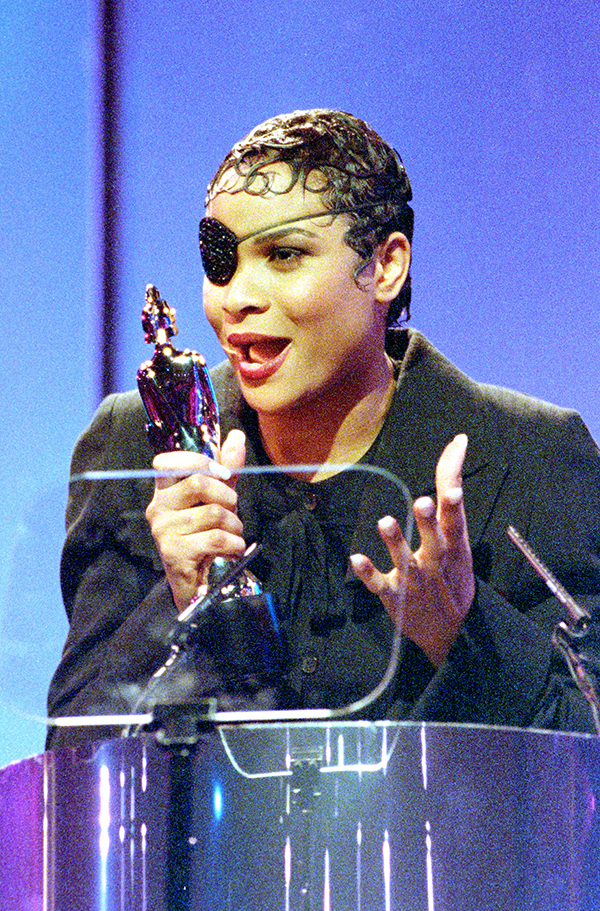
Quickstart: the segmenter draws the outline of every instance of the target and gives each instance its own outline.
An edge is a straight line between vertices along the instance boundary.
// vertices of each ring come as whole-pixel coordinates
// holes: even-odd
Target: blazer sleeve
[[[169,634],[178,615],[144,512],[153,492],[153,480],[132,478],[89,480],[80,477],[89,471],[140,470],[151,468],[152,456],[144,428],[144,413],[137,393],[108,396],[74,449],[67,511],[67,533],[61,561],[61,586],[70,627],[60,663],[51,683],[48,699],[49,717],[124,714],[135,711],[154,672],[164,664],[170,653]],[[229,694],[210,654],[196,646],[193,678],[181,664],[181,677],[189,696],[189,681],[193,679],[193,697],[215,695],[223,708],[250,708],[255,697],[268,706],[273,698],[270,690],[248,688],[241,693]],[[118,735],[121,727],[82,727],[64,728],[49,726],[47,748],[57,748]]]
[[[118,469],[141,469],[150,467],[152,456],[146,444],[139,398],[134,395],[112,395],[102,403],[91,425],[78,441],[73,455],[67,513],[67,531],[61,564],[61,588],[70,626],[62,657],[49,689],[48,708],[50,716],[123,713],[131,711],[138,698],[142,684],[168,655],[165,638],[177,613],[143,513],[152,493],[152,481],[114,480],[86,481],[77,478],[84,472]],[[110,730],[50,728],[46,745],[53,748],[115,733]]]
[[[544,446],[540,446],[523,432],[512,450],[513,476],[500,494],[482,545],[488,556],[487,567],[480,570],[475,601],[455,645],[414,706],[411,716],[416,720],[463,721],[572,731],[595,732],[590,707],[575,685],[565,662],[550,642],[555,623],[569,616],[539,577],[509,541],[505,531],[516,513],[526,523],[519,529],[565,587],[592,615],[591,631],[583,646],[591,678],[597,680],[600,663],[598,624],[600,617],[600,460],[598,451],[579,415],[566,411],[554,425],[544,422]]]

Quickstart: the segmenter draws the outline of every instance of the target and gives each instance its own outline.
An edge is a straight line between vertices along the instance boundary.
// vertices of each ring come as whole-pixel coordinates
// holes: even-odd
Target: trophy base
[[[195,628],[187,644],[192,653],[197,646],[210,654],[228,689],[236,692],[254,690],[280,683],[287,667],[287,648],[278,624],[273,598],[268,592],[255,595],[237,596],[213,603],[196,621]]]

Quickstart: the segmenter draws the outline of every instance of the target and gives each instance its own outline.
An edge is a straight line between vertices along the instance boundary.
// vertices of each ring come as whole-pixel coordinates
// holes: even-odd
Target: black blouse
[[[242,476],[238,487],[240,516],[243,520],[245,541],[259,541],[263,549],[250,568],[274,599],[282,630],[286,636],[290,658],[286,702],[309,707],[336,707],[350,703],[371,691],[382,677],[389,661],[393,629],[380,600],[369,592],[349,568],[352,538],[356,528],[360,502],[368,475],[364,469],[375,461],[381,433],[357,465],[318,482],[305,481],[274,471],[262,446],[255,418],[247,423],[250,461],[269,468],[268,474]],[[404,642],[402,666],[412,665],[408,679],[403,675],[385,700],[387,709],[378,704],[373,713],[378,717],[389,715],[389,703],[407,700],[407,710],[412,701],[411,693],[421,691],[434,670],[413,644]],[[332,663],[338,672],[331,674]]]

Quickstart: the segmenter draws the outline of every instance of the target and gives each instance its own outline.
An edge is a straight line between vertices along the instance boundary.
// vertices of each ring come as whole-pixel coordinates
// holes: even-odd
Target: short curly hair
[[[393,232],[400,231],[412,243],[414,215],[409,203],[412,198],[411,186],[400,156],[365,122],[346,112],[326,109],[311,109],[273,117],[256,127],[227,154],[208,186],[206,202],[209,203],[223,174],[232,168],[244,180],[235,190],[258,195],[264,194],[269,187],[262,170],[266,164],[281,161],[288,164],[291,174],[290,184],[282,192],[289,192],[300,180],[306,191],[324,193],[324,204],[330,210],[359,209],[349,214],[351,224],[344,241],[362,258],[355,272],[355,280],[371,262],[376,248]],[[411,280],[409,274],[399,295],[390,305],[387,320],[388,329],[396,327],[410,318]],[[309,176],[317,171],[326,179],[316,187],[308,184]]]

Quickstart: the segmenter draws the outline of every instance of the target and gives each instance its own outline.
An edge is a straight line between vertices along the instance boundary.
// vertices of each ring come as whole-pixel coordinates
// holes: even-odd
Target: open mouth
[[[264,336],[250,333],[239,334],[233,333],[227,338],[227,348],[236,361],[238,369],[242,375],[249,379],[263,379],[275,372],[284,361],[290,345],[290,339],[283,337]]]
[[[242,362],[257,364],[263,364],[275,360],[285,349],[289,344],[290,340],[286,338],[262,336],[249,334],[239,335],[233,334],[228,337],[228,345]]]
[[[274,359],[282,352],[289,342],[287,339],[268,339],[250,344],[243,347],[244,359],[252,363],[256,363],[261,364]]]

